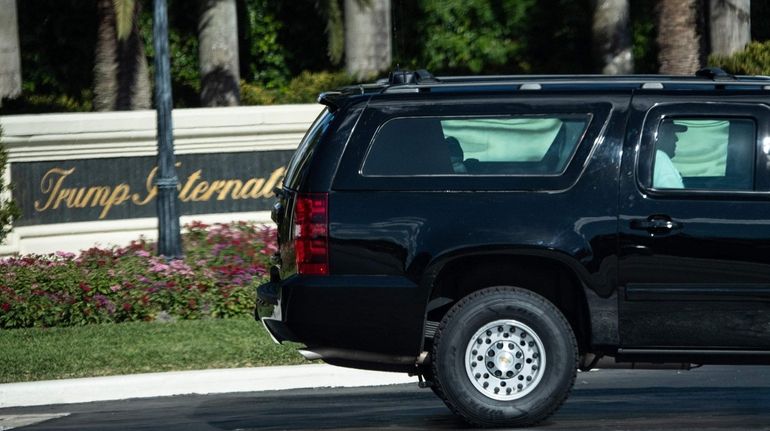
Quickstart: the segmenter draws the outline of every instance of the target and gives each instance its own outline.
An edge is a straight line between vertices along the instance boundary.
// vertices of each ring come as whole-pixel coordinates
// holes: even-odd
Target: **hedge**
[[[154,244],[143,239],[135,241],[126,247],[92,248],[76,254],[63,252],[45,255],[29,255],[0,259],[0,328],[48,327],[134,321],[216,318],[250,315],[255,307],[255,288],[265,278],[270,257],[276,250],[276,231],[251,222],[208,225],[201,223],[188,224],[183,239],[186,255],[183,260],[168,261],[153,255]]]
[[[722,68],[727,72],[738,75],[770,75],[770,41],[761,43],[759,42],[750,42],[744,49],[729,56],[722,56],[712,55],[709,59],[709,64],[713,66]]]

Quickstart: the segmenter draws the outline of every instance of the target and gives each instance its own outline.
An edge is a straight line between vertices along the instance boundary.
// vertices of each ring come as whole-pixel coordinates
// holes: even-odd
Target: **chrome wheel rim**
[[[506,401],[522,398],[534,390],[542,379],[546,364],[546,353],[542,342],[539,337],[530,327],[516,320],[505,319],[491,322],[484,325],[470,338],[465,354],[465,368],[469,379],[476,389],[485,396],[495,400]]]

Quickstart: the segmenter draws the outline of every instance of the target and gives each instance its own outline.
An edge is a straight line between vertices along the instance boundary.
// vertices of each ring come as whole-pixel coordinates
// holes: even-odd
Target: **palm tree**
[[[342,61],[345,49],[345,26],[342,11],[339,0],[316,0],[315,5],[318,12],[325,22],[325,30],[327,37],[327,55],[333,65],[339,65]]]
[[[728,56],[742,49],[751,41],[750,0],[709,0],[709,24],[710,32],[711,54],[724,56]]]
[[[0,106],[2,106],[2,98],[14,98],[20,95],[21,91],[21,72],[20,49],[18,31],[16,0],[0,0]]]
[[[199,50],[199,62],[201,78],[201,102],[203,106],[234,106],[240,104],[240,85],[239,54],[236,0],[202,0],[198,24]]]
[[[594,5],[593,22],[592,26],[594,58],[602,74],[628,74],[633,73],[634,67],[629,24],[629,5],[628,0],[596,0]]]
[[[139,0],[98,0],[97,5],[99,24],[94,73],[94,108],[99,111],[148,109],[151,105],[151,90],[144,44],[140,36],[137,21],[140,11]]]
[[[660,73],[669,74],[691,75],[701,68],[704,62],[703,19],[699,0],[658,0],[657,7],[657,13],[658,35],[657,40],[659,48],[658,58],[660,65]]]
[[[391,19],[391,0],[345,0],[344,6],[345,26],[345,52],[346,70],[352,75],[359,79],[371,77],[390,67],[392,60]]]

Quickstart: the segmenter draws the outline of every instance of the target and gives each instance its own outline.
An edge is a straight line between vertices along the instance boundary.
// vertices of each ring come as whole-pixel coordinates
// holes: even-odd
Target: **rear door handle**
[[[630,225],[631,229],[640,230],[645,230],[651,233],[665,233],[680,229],[682,228],[682,224],[678,222],[671,220],[671,218],[667,216],[659,216],[651,216],[646,219],[634,219],[630,221]]]

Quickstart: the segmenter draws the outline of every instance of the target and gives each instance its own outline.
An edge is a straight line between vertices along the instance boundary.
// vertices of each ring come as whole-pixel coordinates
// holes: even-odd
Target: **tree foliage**
[[[285,49],[278,38],[285,24],[278,17],[278,8],[274,1],[266,0],[240,0],[239,5],[240,13],[239,28],[241,43],[240,47],[241,69],[241,75],[243,79],[261,84],[269,88],[277,88],[286,83],[290,75],[285,56]]]
[[[3,132],[0,126],[0,244],[5,239],[12,229],[12,222],[20,216],[20,212],[13,200],[8,197],[10,194],[10,184],[6,184],[4,180],[5,176],[5,169],[7,168],[8,156],[2,143],[2,138]]]
[[[134,20],[135,0],[112,0],[116,20],[116,33],[117,39],[122,41],[128,39],[132,32],[133,28]]]
[[[94,52],[97,37],[96,2],[91,0],[36,0],[32,1],[17,1],[22,67],[22,96],[3,105],[2,113],[81,111],[91,111]]]
[[[391,0],[393,32],[393,67],[426,68],[435,74],[596,73],[591,56],[592,0]],[[295,85],[291,82],[305,72],[305,77],[327,72],[335,76],[342,66],[330,61],[329,52],[337,52],[344,42],[342,35],[342,0],[237,0],[239,36],[240,74],[250,94],[245,100],[284,100]],[[88,111],[92,110],[94,53],[97,33],[96,4],[95,0],[26,0],[17,2],[22,56],[23,95],[4,104],[0,114],[33,112]],[[169,0],[169,29],[174,105],[179,108],[199,106],[200,76],[198,60],[197,17],[189,0]],[[655,6],[661,0],[634,0],[629,2],[635,73],[657,73],[659,68]],[[770,39],[770,2],[752,1],[751,5],[752,37],[759,42]],[[151,0],[131,0],[142,5],[139,26],[152,70],[152,41]],[[326,80],[311,78],[304,81],[326,86]],[[304,87],[308,93],[329,89]]]
[[[636,0],[629,2],[633,52],[635,71],[637,73],[657,73],[659,67],[658,58],[658,48],[655,42],[657,31],[655,19],[655,7],[657,0]]]
[[[709,65],[719,67],[730,73],[738,75],[770,75],[770,41],[765,42],[754,42],[750,43],[742,50],[730,56],[725,56],[713,55],[709,57]]]
[[[466,70],[472,73],[481,73],[491,69],[510,68],[528,72],[532,67],[523,54],[526,46],[525,33],[525,17],[536,2],[532,0],[499,3],[488,0],[475,1],[459,0],[425,2],[426,26],[425,45],[426,51],[425,55],[426,65],[429,69],[441,69],[462,71]]]
[[[427,68],[435,73],[517,73],[582,72],[590,70],[590,23],[591,15],[588,1],[537,0],[421,0],[417,12],[406,16],[396,12],[396,25],[401,27],[401,37],[406,37],[408,41],[399,40],[399,31],[395,31],[395,46],[397,61]]]

